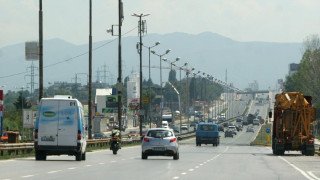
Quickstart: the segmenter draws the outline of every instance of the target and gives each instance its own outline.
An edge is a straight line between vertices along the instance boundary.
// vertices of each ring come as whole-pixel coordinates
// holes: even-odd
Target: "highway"
[[[211,145],[204,145],[197,147],[195,143],[195,138],[185,139],[179,141],[180,147],[180,160],[175,160],[171,157],[156,156],[150,157],[146,160],[141,160],[141,146],[124,147],[119,151],[117,155],[113,155],[109,149],[99,150],[92,152],[87,152],[87,161],[75,161],[74,156],[48,156],[46,161],[37,161],[33,158],[24,158],[0,161],[0,180],[29,179],[35,180],[46,179],[115,179],[126,180],[130,179],[145,180],[184,179],[188,180],[201,179],[233,179],[245,180],[255,179],[268,180],[272,179],[291,180],[300,179],[315,180],[320,179],[320,159],[318,155],[312,156],[304,156],[299,152],[288,152],[283,156],[273,156],[271,147],[257,146],[250,146],[250,142],[254,140],[261,126],[254,126],[254,133],[245,131],[246,126],[233,137],[224,138],[224,132],[220,132],[220,144],[217,148]],[[253,113],[259,109],[259,115],[266,118],[269,105],[268,101],[262,104],[256,104],[257,100],[252,100],[252,105],[248,112]],[[247,102],[252,98],[243,96],[243,100],[231,103],[234,107],[234,112],[243,109],[243,102]],[[255,98],[267,98],[268,94],[257,94]]]
[[[25,158],[0,161],[0,179],[12,180],[17,179],[113,179],[135,179],[144,180],[157,179],[161,180],[166,179],[255,179],[286,179],[290,180],[295,179],[320,179],[320,172],[319,168],[320,160],[319,156],[303,156],[299,153],[292,152],[283,156],[273,156],[270,147],[249,146],[249,144],[254,138],[259,127],[255,126],[255,133],[242,131],[237,133],[234,138],[224,138],[222,131],[221,134],[221,143],[217,148],[210,145],[203,145],[200,147],[196,147],[194,138],[180,141],[180,160],[174,160],[170,157],[148,157],[148,160],[141,160],[141,147],[137,146],[122,148],[117,155],[113,155],[110,150],[101,150],[87,153],[87,160],[79,162],[74,160],[74,157],[68,156],[48,156],[47,161],[35,161],[34,158]]]

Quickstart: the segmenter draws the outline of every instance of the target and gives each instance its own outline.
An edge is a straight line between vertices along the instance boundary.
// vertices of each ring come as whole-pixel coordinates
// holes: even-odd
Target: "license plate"
[[[156,151],[165,151],[167,149],[164,147],[153,147],[153,150]]]

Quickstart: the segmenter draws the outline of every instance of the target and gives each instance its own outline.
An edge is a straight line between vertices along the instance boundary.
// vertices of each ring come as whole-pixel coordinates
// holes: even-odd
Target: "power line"
[[[67,59],[56,63],[54,63],[43,67],[45,68],[52,67],[56,65],[64,63],[75,59],[85,55],[89,53],[89,51],[86,52]],[[0,79],[8,78],[11,77],[20,75],[25,74],[31,72],[29,71],[25,71],[23,72],[17,73],[5,76],[1,76]],[[93,49],[93,51],[97,50],[113,42],[114,41],[115,41],[119,38],[115,38],[115,39],[109,41]],[[139,26],[137,26],[125,33],[123,34],[126,35],[135,30]]]

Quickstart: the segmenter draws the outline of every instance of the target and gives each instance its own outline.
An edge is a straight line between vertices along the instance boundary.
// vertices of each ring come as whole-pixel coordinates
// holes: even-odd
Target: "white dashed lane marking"
[[[48,173],[50,174],[60,172],[62,170],[59,170],[55,171],[49,171]]]
[[[27,176],[22,176],[22,178],[27,178],[35,176],[33,175],[25,175]]]

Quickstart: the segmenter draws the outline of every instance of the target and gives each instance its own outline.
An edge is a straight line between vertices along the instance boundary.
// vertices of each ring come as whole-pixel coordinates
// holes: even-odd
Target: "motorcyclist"
[[[118,124],[117,126],[116,124],[111,133],[112,138],[113,137],[115,137],[119,138],[120,136],[120,132]]]
[[[120,133],[119,126],[117,125],[115,125],[111,133],[111,138],[116,137],[117,137],[116,140],[118,142],[120,142]],[[109,142],[111,143],[115,140],[113,138],[112,141]],[[111,144],[110,145],[110,151],[111,149]],[[118,147],[121,149],[121,146]],[[119,144],[120,146],[120,143]]]

